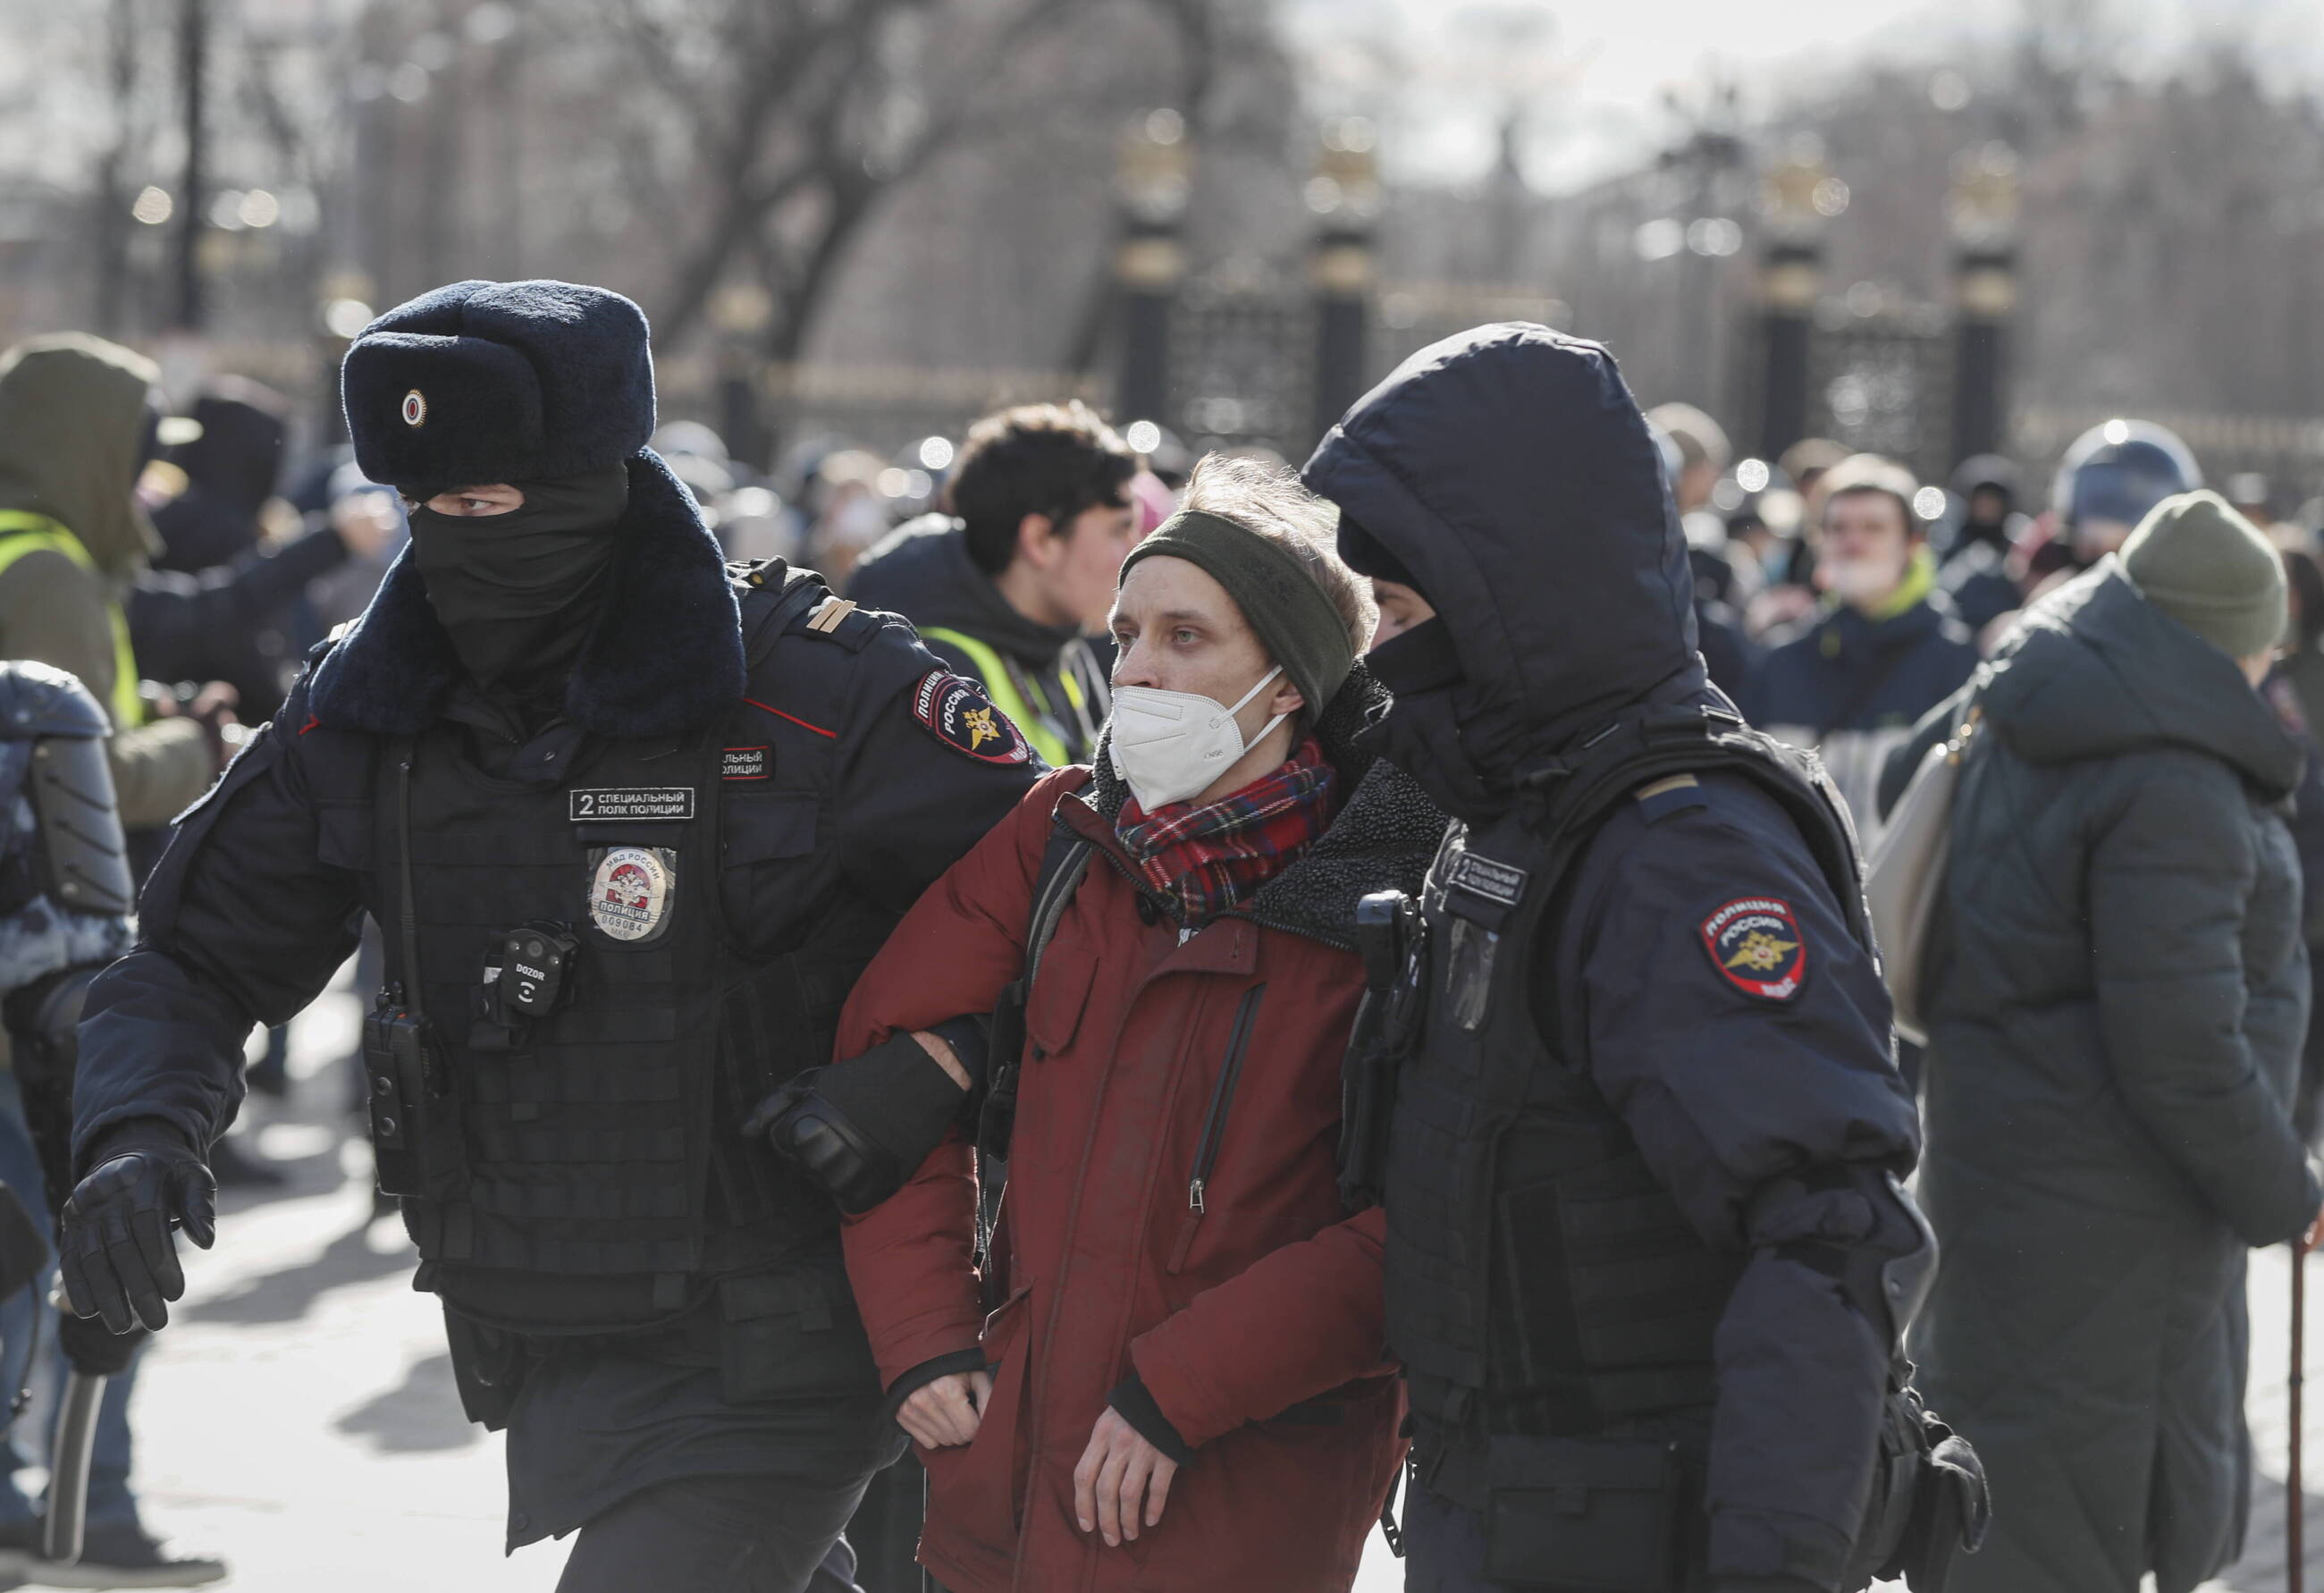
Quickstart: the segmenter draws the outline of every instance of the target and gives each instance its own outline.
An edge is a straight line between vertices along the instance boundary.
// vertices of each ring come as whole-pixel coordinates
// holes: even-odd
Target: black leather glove
[[[196,1245],[206,1249],[215,1241],[215,1180],[201,1156],[177,1132],[155,1119],[130,1119],[103,1137],[91,1153],[89,1172],[78,1183],[60,1216],[60,1257],[63,1283],[72,1308],[82,1316],[97,1315],[115,1334],[141,1326],[157,1331],[168,1322],[167,1302],[181,1297],[185,1282],[170,1229],[179,1226]]]
[[[745,1135],[764,1135],[772,1148],[827,1192],[849,1213],[861,1213],[889,1197],[936,1146],[961,1112],[968,1095],[909,1033],[899,1033],[879,1046],[835,1066],[806,1070],[771,1093],[744,1125]]]

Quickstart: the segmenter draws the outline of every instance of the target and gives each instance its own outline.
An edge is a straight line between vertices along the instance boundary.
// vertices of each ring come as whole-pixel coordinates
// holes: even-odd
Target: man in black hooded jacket
[[[353,951],[364,911],[383,927],[390,981],[364,1031],[370,1122],[383,1189],[398,1195],[422,1262],[414,1285],[442,1296],[455,1374],[471,1419],[508,1431],[511,1548],[579,1530],[563,1593],[667,1588],[836,1593],[853,1586],[840,1532],[871,1474],[901,1450],[846,1284],[831,1203],[742,1128],[757,1100],[828,1055],[840,1003],[898,916],[1029,788],[1037,765],[1021,735],[895,619],[865,612],[779,563],[727,568],[686,492],[652,452],[653,379],[644,317],[618,294],[560,282],[464,281],[391,310],[352,344],[343,374],[349,428],[362,468],[412,502],[412,540],[359,621],[325,649],[209,795],[187,815],[141,898],[140,944],[92,986],[82,1033],[73,1153],[79,1182],[62,1215],[62,1271],[72,1300],[115,1329],[161,1327],[184,1286],[171,1229],[207,1247],[214,1230],[208,1152],[239,1105],[244,1036],[306,1006]]]
[[[1918,1154],[1916,1115],[1892,1064],[1888,1005],[1864,924],[1852,843],[1814,767],[1748,731],[1703,674],[1686,550],[1646,427],[1606,351],[1534,325],[1483,327],[1416,354],[1333,429],[1304,472],[1307,485],[1342,507],[1341,551],[1354,568],[1415,587],[1436,615],[1370,655],[1397,698],[1370,733],[1455,816],[1425,888],[1419,951],[1404,979],[1412,1027],[1386,1151],[1388,1324],[1413,1396],[1416,1487],[1407,1510],[1412,1588],[1468,1590],[1553,1581],[1628,1588],[1829,1590],[1867,1579],[1860,1544],[1897,1340],[1932,1257],[1925,1227],[1897,1183]]]

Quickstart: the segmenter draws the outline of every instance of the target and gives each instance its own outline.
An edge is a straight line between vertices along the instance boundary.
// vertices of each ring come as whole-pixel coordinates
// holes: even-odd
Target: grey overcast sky
[[[1656,146],[1673,125],[1661,102],[1665,87],[1695,103],[1714,72],[1741,84],[1747,112],[1867,57],[1938,68],[1948,57],[2008,36],[2028,9],[2024,0],[1290,0],[1289,13],[1322,110],[1363,110],[1382,121],[1382,155],[1391,174],[1456,180],[1483,171],[1494,159],[1501,107],[1520,95],[1531,109],[1526,167],[1536,184],[1555,191],[1619,168]],[[2094,10],[2135,69],[2152,70],[2227,38],[2245,41],[2278,87],[2324,91],[2324,0],[2046,0],[2040,10]]]

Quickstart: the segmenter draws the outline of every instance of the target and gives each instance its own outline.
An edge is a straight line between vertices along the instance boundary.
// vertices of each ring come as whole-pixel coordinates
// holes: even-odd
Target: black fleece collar
[[[732,711],[746,687],[737,607],[718,546],[700,521],[693,499],[650,449],[630,460],[630,494],[612,567],[608,597],[567,686],[566,714],[592,733],[615,739],[690,733],[712,728]],[[448,636],[430,607],[408,547],[392,566],[369,606],[342,640],[316,667],[309,709],[323,726],[383,735],[415,735],[436,722],[462,672]]]

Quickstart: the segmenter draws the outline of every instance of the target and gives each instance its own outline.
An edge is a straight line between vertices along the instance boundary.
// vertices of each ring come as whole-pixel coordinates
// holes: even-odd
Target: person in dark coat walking
[[[1998,1502],[1989,1542],[1955,1571],[1954,1593],[2132,1593],[2150,1571],[2160,1593],[2186,1593],[2236,1557],[2249,1506],[2241,1303],[2246,1248],[2297,1239],[2319,1214],[2319,1183],[2291,1121],[2290,1100],[2310,1002],[2294,845],[2279,810],[2301,774],[2301,752],[2255,691],[2285,623],[2284,579],[2270,544],[2213,493],[2166,498],[2115,555],[2033,605],[2013,640],[1970,690],[1976,715],[1951,810],[1950,862],[1923,987],[1929,1027],[1923,1195],[1945,1257],[1914,1347],[1926,1390],[1978,1443]],[[1892,794],[1962,709],[1956,699],[1891,761]]]
[[[413,501],[411,542],[358,622],[319,650],[282,708],[180,826],[141,898],[140,944],[92,985],[81,1033],[72,1194],[62,1215],[62,1268],[70,1299],[115,1330],[162,1327],[184,1285],[171,1229],[207,1247],[214,1234],[209,1148],[240,1106],[244,1037],[304,1008],[353,952],[364,913],[386,930],[388,981],[363,1032],[370,1124],[382,1188],[398,1196],[421,1262],[415,1284],[443,1300],[452,1368],[470,1418],[507,1432],[510,1548],[578,1532],[562,1590],[838,1593],[853,1586],[841,1531],[871,1475],[901,1450],[844,1278],[835,1211],[742,1128],[756,1100],[827,1055],[845,992],[904,910],[1030,787],[1037,766],[1015,728],[892,618],[864,611],[779,562],[727,567],[687,493],[651,451],[653,375],[644,316],[618,294],[565,282],[456,282],[387,313],[353,343],[343,374],[349,426],[364,469]]]
[[[1416,353],[1326,435],[1304,479],[1341,508],[1340,548],[1353,568],[1412,586],[1434,614],[1369,656],[1395,698],[1372,736],[1455,817],[1419,903],[1425,935],[1390,1011],[1417,1009],[1417,1033],[1397,1075],[1383,1164],[1388,1342],[1406,1367],[1415,1422],[1409,1587],[1435,1593],[1561,1584],[1826,1593],[1849,1580],[1874,1490],[1893,1350],[1932,1255],[1924,1227],[1898,1183],[1918,1154],[1917,1120],[1890,1056],[1890,1006],[1869,944],[1845,820],[1809,758],[1745,728],[1704,677],[1686,550],[1646,424],[1606,350],[1535,325],[1482,327]]]
[[[1886,753],[1911,735],[1922,714],[1962,686],[1978,663],[1977,650],[1936,584],[1936,567],[1912,503],[1916,483],[1902,467],[1871,456],[1856,456],[1826,476],[1816,579],[1826,594],[1824,612],[1808,628],[1772,651],[1757,670],[1740,704],[1751,723],[1795,745],[1820,752],[1868,847],[1877,833],[1875,792]]]

